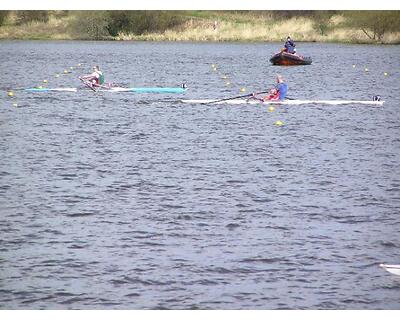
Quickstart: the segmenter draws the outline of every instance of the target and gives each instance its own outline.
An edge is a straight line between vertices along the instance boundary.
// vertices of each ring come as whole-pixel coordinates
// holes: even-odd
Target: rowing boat
[[[347,105],[351,104],[372,105],[383,105],[384,101],[372,101],[363,100],[365,101],[355,100],[294,100],[272,101],[265,101],[263,102],[259,100],[251,99],[248,100],[244,99],[227,100],[223,101],[217,100],[206,99],[202,100],[180,100],[184,103],[197,104],[225,104],[240,105],[244,104],[259,105],[299,105],[306,104],[321,105],[319,104],[328,105]]]
[[[400,265],[394,265],[380,264],[379,266],[386,270],[387,271],[391,273],[396,275],[400,275]]]
[[[146,93],[184,93],[186,90],[186,88],[178,87],[140,87],[136,88],[134,87],[130,88],[116,87],[107,88],[101,87],[103,88],[96,88],[95,87],[96,91],[109,92],[123,92]],[[87,89],[69,88],[27,88],[23,91],[32,92],[77,92],[78,90],[87,91]]]

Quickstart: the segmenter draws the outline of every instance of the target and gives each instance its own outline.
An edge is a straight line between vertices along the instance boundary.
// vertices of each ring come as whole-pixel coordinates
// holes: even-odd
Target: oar
[[[79,77],[79,81],[80,80],[88,87],[95,92],[97,92],[95,88],[93,88],[93,86],[83,79]]]
[[[253,95],[253,93],[249,93],[251,94],[242,95],[229,98],[228,98],[217,100],[212,101],[204,103],[205,104],[212,104],[220,102],[232,100],[242,98],[248,97]],[[255,95],[258,94],[268,93],[270,91],[262,91],[264,92],[260,92],[254,93]]]
[[[95,87],[107,89],[111,89],[114,87],[110,86],[112,85],[108,86],[96,84]]]

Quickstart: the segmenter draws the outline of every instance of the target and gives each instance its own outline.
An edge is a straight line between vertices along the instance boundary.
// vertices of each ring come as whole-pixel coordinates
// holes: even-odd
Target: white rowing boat
[[[263,101],[252,99],[240,99],[224,100],[224,101],[208,99],[201,100],[180,100],[184,103],[197,104],[222,104],[241,105],[245,104],[256,105],[301,105],[305,104],[322,105],[348,105],[352,104],[371,105],[383,105],[384,101],[350,100],[294,100],[272,101]]]
[[[383,264],[378,265],[387,271],[391,273],[396,275],[400,275],[400,265],[393,265]]]

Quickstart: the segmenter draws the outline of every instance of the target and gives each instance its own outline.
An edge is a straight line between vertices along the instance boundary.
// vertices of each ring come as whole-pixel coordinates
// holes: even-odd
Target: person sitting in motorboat
[[[277,75],[276,80],[276,85],[269,91],[268,95],[263,98],[260,98],[256,96],[257,95],[253,93],[251,97],[258,100],[263,101],[261,102],[268,101],[281,101],[286,99],[287,94],[288,90],[288,86],[284,81],[283,77],[281,75]]]
[[[294,54],[296,53],[296,49],[295,46],[296,46],[294,42],[290,37],[291,36],[288,36],[286,41],[284,45],[284,52],[285,52],[289,53]]]
[[[104,75],[102,71],[100,71],[100,67],[96,65],[93,68],[94,71],[91,74],[82,76],[78,78],[80,79],[91,84],[92,86],[97,87],[104,85],[105,81]]]

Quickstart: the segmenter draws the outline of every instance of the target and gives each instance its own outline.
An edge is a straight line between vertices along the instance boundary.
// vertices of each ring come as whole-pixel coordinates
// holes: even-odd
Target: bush
[[[79,11],[75,13],[74,19],[71,23],[71,31],[75,34],[81,39],[98,40],[104,40],[110,37],[110,34],[108,30],[108,16],[107,12],[103,11]]]
[[[0,26],[2,26],[5,22],[8,16],[8,11],[1,11],[0,9]]]
[[[326,35],[330,28],[331,28],[330,19],[336,12],[337,11],[315,11],[313,17],[313,28],[321,35]]]
[[[371,40],[381,41],[383,37],[386,32],[393,32],[400,31],[400,11],[350,11],[345,13],[346,20],[345,25],[348,26],[361,29]]]
[[[186,20],[181,13],[174,11],[110,11],[108,14],[108,30],[111,35],[116,36],[119,32],[132,33],[138,35],[150,32],[163,31],[172,28],[181,24]]]
[[[16,24],[19,25],[25,24],[34,21],[44,22],[48,22],[49,18],[48,11],[42,10],[22,10],[20,11],[16,11]]]
[[[309,10],[289,10],[281,11],[283,10],[280,10],[276,11],[272,11],[273,15],[274,18],[280,20],[289,19],[297,17],[309,17],[313,15],[315,11]]]

